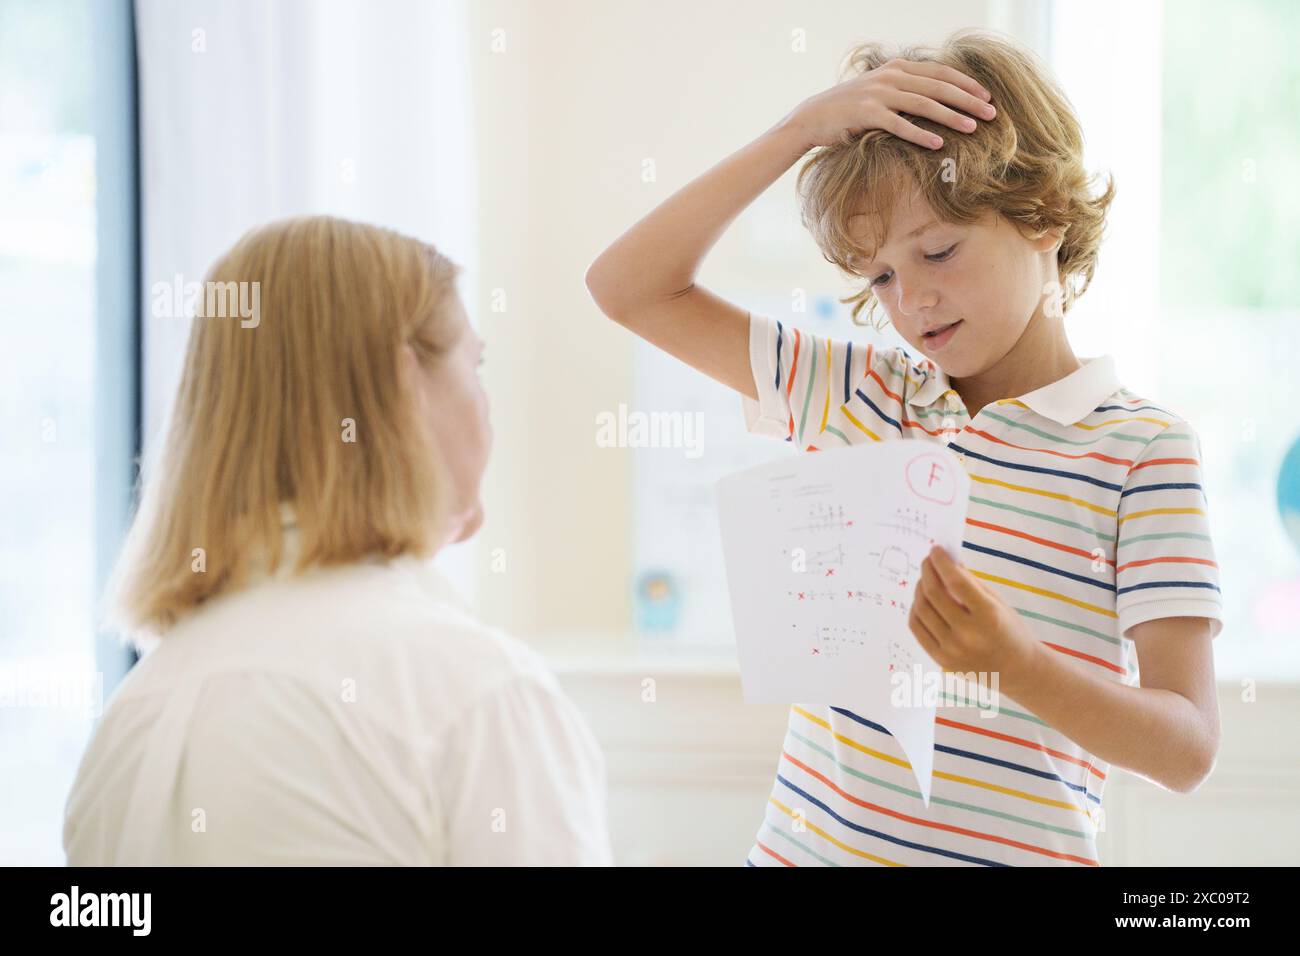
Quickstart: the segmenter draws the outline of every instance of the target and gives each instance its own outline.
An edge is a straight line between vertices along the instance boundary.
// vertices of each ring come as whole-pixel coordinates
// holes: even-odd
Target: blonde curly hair
[[[993,120],[981,120],[975,132],[960,134],[929,118],[903,113],[905,120],[944,139],[940,149],[928,149],[876,128],[848,141],[818,149],[801,168],[796,184],[802,221],[827,259],[849,275],[860,279],[853,263],[872,260],[889,232],[889,217],[897,197],[916,189],[942,221],[967,224],[981,220],[991,209],[1005,217],[1027,237],[1039,237],[1055,227],[1065,230],[1057,254],[1063,313],[1084,293],[1094,274],[1107,211],[1116,189],[1111,175],[1101,196],[1092,196],[1092,179],[1083,167],[1083,134],[1071,104],[1043,62],[1012,40],[989,30],[965,29],[952,34],[940,47],[910,46],[892,53],[877,42],[854,47],[843,69],[844,80],[881,67],[895,59],[939,62],[970,76],[988,90],[998,112]],[[850,304],[854,324],[872,324],[878,300],[869,284],[841,302]],[[865,246],[850,235],[849,220],[864,215],[871,224]],[[868,322],[858,322],[864,309]]]

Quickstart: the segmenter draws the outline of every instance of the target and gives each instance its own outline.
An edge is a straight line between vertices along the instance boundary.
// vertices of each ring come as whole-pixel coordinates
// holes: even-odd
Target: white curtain
[[[283,216],[313,213],[334,214],[394,228],[433,243],[475,275],[475,187],[466,0],[136,0],[140,92],[144,331],[144,433],[146,461],[158,441],[175,390],[188,332],[187,320],[152,316],[150,292],[156,282],[199,281],[215,258],[251,226]],[[439,557],[440,566],[473,599],[469,547],[460,546]],[[460,289],[471,317],[477,312],[469,283]]]

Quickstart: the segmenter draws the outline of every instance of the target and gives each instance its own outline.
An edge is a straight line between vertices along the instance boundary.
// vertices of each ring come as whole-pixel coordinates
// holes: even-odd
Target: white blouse
[[[596,739],[539,655],[520,641],[474,620],[453,588],[428,561],[408,558],[371,560],[294,577],[282,574],[213,600],[178,624],[130,671],[110,700],[83,757],[66,805],[63,841],[68,865],[611,865],[605,807],[606,767]],[[296,547],[296,527],[288,527],[288,546]]]

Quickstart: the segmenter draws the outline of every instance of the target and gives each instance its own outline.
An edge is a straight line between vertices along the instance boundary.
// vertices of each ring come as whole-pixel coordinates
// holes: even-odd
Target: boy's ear
[[[1065,231],[1065,227],[1054,227],[1046,231],[1039,241],[1041,250],[1054,252],[1058,250],[1063,243]]]

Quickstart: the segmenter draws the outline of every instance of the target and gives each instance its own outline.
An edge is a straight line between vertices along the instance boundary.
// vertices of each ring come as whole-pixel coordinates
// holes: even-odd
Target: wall
[[[479,164],[479,327],[488,344],[485,378],[494,405],[495,451],[483,491],[489,514],[478,540],[478,607],[485,618],[524,635],[625,632],[630,620],[632,451],[596,447],[595,416],[632,400],[632,336],[600,316],[584,288],[585,269],[608,243],[676,189],[765,130],[803,99],[835,82],[841,59],[854,42],[868,39],[935,43],[962,26],[991,26],[1029,37],[1043,32],[1042,4],[953,2],[906,5],[836,2],[616,2],[490,0],[472,5],[470,35]],[[791,287],[839,290],[839,279],[796,220],[792,170],[737,222],[706,263],[700,282],[745,305],[765,296],[788,297]],[[795,30],[805,31],[806,52],[791,50]],[[655,182],[642,180],[645,161],[654,161]],[[764,240],[766,260],[753,257],[759,233]],[[788,238],[774,244],[773,230]]]

